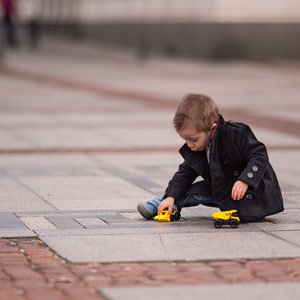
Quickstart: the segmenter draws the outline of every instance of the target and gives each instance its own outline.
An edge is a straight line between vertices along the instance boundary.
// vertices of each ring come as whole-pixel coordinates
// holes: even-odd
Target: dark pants
[[[218,207],[214,198],[204,196],[197,194],[190,194],[176,201],[175,204],[176,205],[178,210],[180,210],[184,207],[188,207],[197,206],[201,204],[206,206],[217,207]]]
[[[188,207],[197,206],[201,204],[207,206],[214,207],[218,207],[218,206],[215,201],[215,199],[197,194],[191,194],[175,202],[176,207],[180,212],[183,207]],[[240,221],[243,223],[253,222],[257,222],[261,221],[265,218],[261,216],[252,216],[250,217],[240,217]]]
[[[7,17],[4,17],[3,22],[3,26],[6,42],[9,46],[16,46],[16,45],[15,26],[12,19]]]

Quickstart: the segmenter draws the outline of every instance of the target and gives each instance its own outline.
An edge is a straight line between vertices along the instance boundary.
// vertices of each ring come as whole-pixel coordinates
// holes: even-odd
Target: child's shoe
[[[160,203],[163,199],[164,198],[155,198],[155,199],[148,201],[144,203],[140,203],[137,205],[137,209],[142,216],[146,219],[149,220],[153,218],[153,217],[157,215],[157,209]]]

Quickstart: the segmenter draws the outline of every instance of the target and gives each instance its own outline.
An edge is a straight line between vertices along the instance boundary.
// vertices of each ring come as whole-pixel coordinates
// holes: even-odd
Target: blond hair
[[[184,96],[182,100],[179,104],[174,117],[173,122],[174,126],[177,131],[183,130],[189,126],[194,126],[198,132],[208,132],[211,128],[213,124],[218,122],[219,116],[219,111],[217,106],[213,100],[209,97],[205,95],[201,94],[192,94],[192,93]]]

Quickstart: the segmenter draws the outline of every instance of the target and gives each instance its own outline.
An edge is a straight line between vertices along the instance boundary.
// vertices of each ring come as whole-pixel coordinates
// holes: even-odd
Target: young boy
[[[213,100],[207,96],[199,94],[187,94],[178,106],[173,121],[177,133],[186,141],[179,151],[184,160],[170,182],[163,197],[154,199],[147,202],[138,204],[137,209],[145,219],[151,219],[166,208],[170,215],[175,204],[180,212],[183,207],[195,206],[200,204],[217,207],[222,211],[236,209],[242,222],[250,222],[262,220],[266,216],[283,211],[283,200],[279,184],[276,175],[269,162],[266,148],[264,144],[257,140],[250,128],[245,124],[229,121],[225,121],[219,113],[218,108]],[[200,181],[194,181],[200,176]]]

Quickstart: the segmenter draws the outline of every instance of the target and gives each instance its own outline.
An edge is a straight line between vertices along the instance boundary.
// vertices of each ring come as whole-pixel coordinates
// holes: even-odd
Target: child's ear
[[[210,137],[211,139],[214,135],[216,131],[217,125],[217,123],[213,123],[212,127],[211,125],[211,130],[212,134],[211,132],[211,137]]]
[[[217,124],[218,123],[213,123],[213,125],[211,127],[212,130],[216,128]]]

